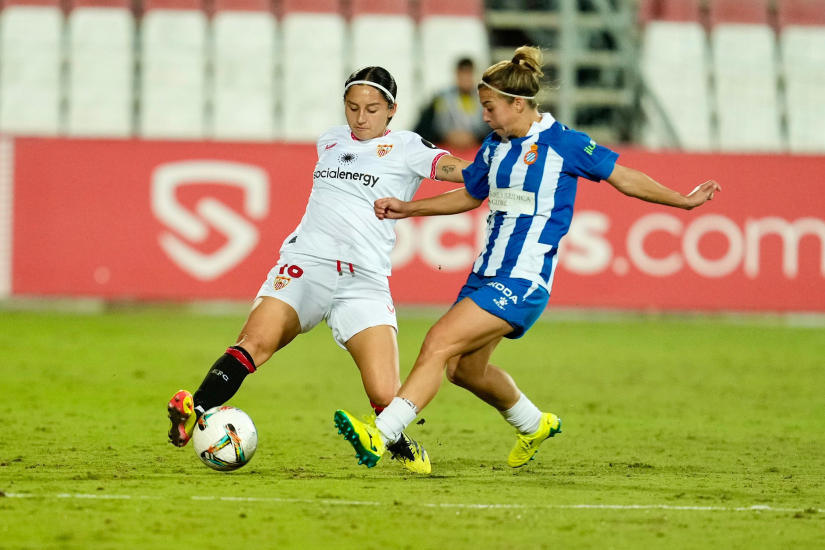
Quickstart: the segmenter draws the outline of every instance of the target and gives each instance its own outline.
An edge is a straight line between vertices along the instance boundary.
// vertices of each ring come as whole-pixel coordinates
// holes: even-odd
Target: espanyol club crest
[[[538,147],[536,144],[532,144],[530,150],[525,155],[523,159],[525,164],[531,165],[537,161],[538,155]]]
[[[387,145],[378,145],[377,148],[377,153],[378,157],[383,157],[389,153],[393,147],[393,146],[394,145],[391,144]]]
[[[291,279],[290,277],[277,276],[273,282],[273,285],[275,292],[284,288],[290,283]]]

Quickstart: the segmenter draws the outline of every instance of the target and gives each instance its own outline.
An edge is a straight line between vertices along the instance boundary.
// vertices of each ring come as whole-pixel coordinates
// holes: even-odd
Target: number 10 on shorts
[[[303,271],[300,267],[296,265],[292,265],[284,264],[279,271],[279,275],[284,275],[285,271],[290,277],[299,278],[303,275]]]

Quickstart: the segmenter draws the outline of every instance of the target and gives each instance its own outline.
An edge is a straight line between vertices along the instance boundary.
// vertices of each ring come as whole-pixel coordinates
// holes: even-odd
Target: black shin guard
[[[217,360],[209,371],[193,397],[195,409],[198,416],[211,408],[223,405],[236,394],[246,376],[256,370],[254,363],[250,354],[239,346],[233,346],[227,349],[226,353]]]

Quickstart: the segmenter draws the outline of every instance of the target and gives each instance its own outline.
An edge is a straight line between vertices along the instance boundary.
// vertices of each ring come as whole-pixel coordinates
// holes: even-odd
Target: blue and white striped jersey
[[[568,232],[572,218],[578,178],[584,177],[595,182],[608,178],[614,169],[618,154],[597,144],[585,134],[568,128],[556,121],[549,113],[544,113],[540,122],[534,122],[527,136],[515,139],[502,138],[494,133],[486,138],[473,163],[463,173],[468,193],[479,200],[489,198],[490,213],[487,224],[486,245],[472,268],[475,273],[488,277],[495,276],[526,279],[549,291],[558,259],[557,253],[560,240]]]

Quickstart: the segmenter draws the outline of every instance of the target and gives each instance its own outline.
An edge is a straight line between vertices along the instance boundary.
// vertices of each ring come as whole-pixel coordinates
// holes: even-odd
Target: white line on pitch
[[[679,506],[663,504],[635,505],[603,504],[538,504],[534,505],[512,504],[477,504],[455,503],[419,503],[415,506],[434,508],[495,509],[528,509],[532,508],[555,509],[631,510],[703,511],[744,512],[774,512],[785,513],[806,511],[801,509],[773,507],[768,505],[756,505],[744,507],[706,506]],[[269,497],[191,496],[190,499],[200,501],[209,500],[239,502],[254,502],[345,505],[354,506],[391,506],[386,503],[375,501],[358,501],[331,499],[304,499]],[[53,495],[42,495],[27,493],[6,493],[7,498],[74,499],[129,500],[163,500],[165,497],[122,495],[86,494],[74,494],[64,493]],[[825,513],[825,508],[808,508],[819,513]]]

